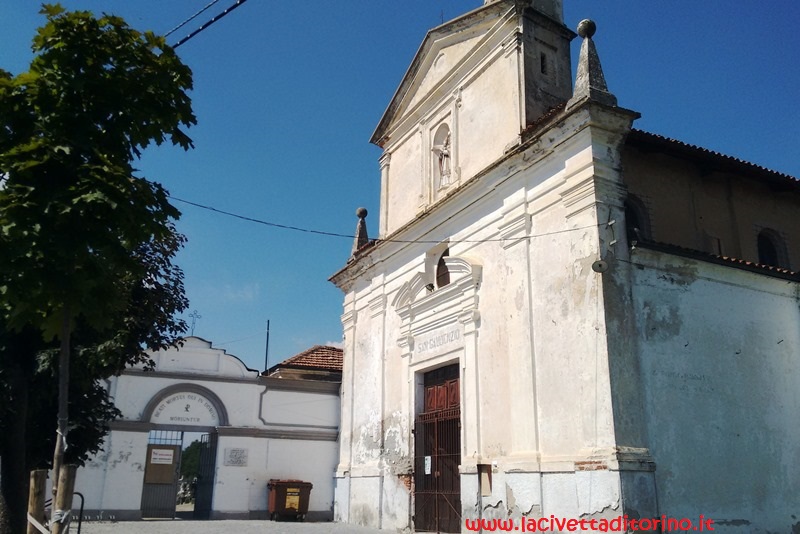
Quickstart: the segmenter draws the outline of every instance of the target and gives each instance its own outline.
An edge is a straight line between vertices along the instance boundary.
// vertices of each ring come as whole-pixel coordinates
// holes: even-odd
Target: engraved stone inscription
[[[224,466],[234,466],[245,467],[248,463],[248,449],[240,448],[226,448],[224,452]]]
[[[211,402],[202,395],[194,393],[175,393],[166,398],[156,407],[150,421],[156,423],[213,426],[220,424],[217,410]]]
[[[428,357],[443,353],[463,346],[463,337],[462,328],[459,324],[427,333],[414,336],[413,343],[413,352],[415,357]]]

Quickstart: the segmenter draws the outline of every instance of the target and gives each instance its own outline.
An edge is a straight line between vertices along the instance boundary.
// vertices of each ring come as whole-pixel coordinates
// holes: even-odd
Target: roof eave
[[[626,138],[626,144],[641,149],[652,151],[659,151],[673,156],[700,163],[706,162],[712,165],[715,169],[770,183],[771,185],[800,193],[800,180],[796,177],[702,147],[634,128]]]

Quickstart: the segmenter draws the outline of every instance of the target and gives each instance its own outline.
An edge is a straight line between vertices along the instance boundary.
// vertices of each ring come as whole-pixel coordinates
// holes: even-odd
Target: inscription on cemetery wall
[[[187,425],[215,426],[219,425],[219,417],[216,409],[212,403],[202,395],[195,393],[175,393],[166,398],[156,407],[151,418],[152,423]]]

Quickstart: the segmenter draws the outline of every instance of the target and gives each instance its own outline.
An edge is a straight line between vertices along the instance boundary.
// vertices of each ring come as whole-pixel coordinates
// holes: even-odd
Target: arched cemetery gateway
[[[178,473],[183,453],[191,442],[200,441],[199,475],[196,480],[185,480],[184,489],[191,485],[194,492],[194,509],[188,515],[195,518],[267,518],[267,482],[271,479],[299,479],[313,483],[309,507],[309,518],[332,518],[334,471],[338,453],[339,395],[341,356],[337,349],[317,346],[287,361],[298,365],[275,365],[269,377],[246,367],[239,359],[197,337],[189,337],[179,350],[173,349],[154,354],[155,371],[134,368],[108,381],[108,389],[123,417],[112,423],[102,451],[78,471],[76,490],[85,495],[86,517],[121,520],[174,517],[181,484]]]

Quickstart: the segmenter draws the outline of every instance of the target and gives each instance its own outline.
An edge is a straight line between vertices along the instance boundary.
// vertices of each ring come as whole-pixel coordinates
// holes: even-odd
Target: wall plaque
[[[225,448],[224,453],[224,466],[238,466],[245,467],[248,463],[248,449],[240,448]]]

